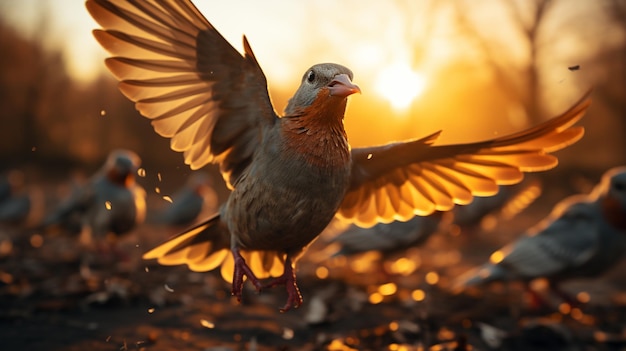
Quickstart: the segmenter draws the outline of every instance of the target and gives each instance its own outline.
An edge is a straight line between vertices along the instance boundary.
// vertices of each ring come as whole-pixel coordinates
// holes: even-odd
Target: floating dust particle
[[[397,321],[393,321],[389,323],[389,330],[393,331],[397,331],[399,329],[399,325]]]
[[[147,267],[145,267],[145,270],[144,268],[145,272],[149,272],[149,268]]]
[[[162,180],[162,178],[160,172],[158,172],[157,175],[158,181],[161,182]]]
[[[174,289],[173,289],[166,284],[164,284],[164,289],[169,292],[171,293],[174,292]]]
[[[367,156],[367,159],[370,160],[373,156],[372,152],[371,154],[370,152]]]
[[[32,247],[37,248],[41,247],[42,246],[44,242],[44,237],[39,234],[35,234],[30,237],[30,243]]]
[[[163,199],[164,200],[170,203],[173,203],[173,199],[169,196],[166,195],[162,197]]]
[[[110,201],[106,201],[105,203],[105,207],[107,210],[111,210],[112,206]]]
[[[106,110],[102,109],[100,112],[100,116],[106,116]]]
[[[109,342],[111,340],[111,336],[110,335],[104,340],[107,342]]]
[[[146,170],[143,168],[139,168],[137,171],[138,176],[141,177],[146,177]]]
[[[155,187],[155,192],[158,194],[160,194],[160,188],[159,187]]]
[[[150,308],[146,311],[150,314],[154,313],[155,309],[156,308]]]
[[[204,327],[209,329],[213,329],[215,326],[215,324],[214,323],[209,321],[205,319],[201,319],[200,322],[200,324]]]
[[[32,152],[35,152],[37,149],[36,145],[35,147],[34,145],[31,149]]]

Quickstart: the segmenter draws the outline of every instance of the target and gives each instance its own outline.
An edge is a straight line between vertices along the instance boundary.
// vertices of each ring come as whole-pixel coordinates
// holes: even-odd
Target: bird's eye
[[[619,191],[623,191],[626,190],[626,185],[622,183],[617,182],[619,183],[614,183],[614,188]]]
[[[315,75],[314,70],[313,72],[312,70],[308,72],[306,80],[310,83],[314,83],[313,82],[315,79]]]

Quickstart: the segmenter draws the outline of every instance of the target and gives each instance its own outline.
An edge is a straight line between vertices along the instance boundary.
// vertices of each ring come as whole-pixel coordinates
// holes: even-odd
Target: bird
[[[619,166],[605,172],[600,182],[590,194],[580,194],[571,196],[560,201],[546,218],[513,242],[496,251],[488,262],[459,276],[454,283],[452,290],[459,292],[473,286],[479,286],[496,281],[523,281],[530,292],[534,293],[527,284],[538,278],[546,278],[551,291],[571,305],[576,301],[559,288],[559,284],[563,281],[575,278],[593,278],[603,273],[619,262],[626,250],[626,166]],[[533,294],[536,302],[542,302],[537,294]]]
[[[162,225],[178,227],[191,225],[199,216],[203,212],[216,212],[217,195],[211,186],[211,179],[206,172],[196,171],[189,176],[184,186],[172,195],[171,200],[164,209],[153,213],[151,222]]]
[[[495,224],[493,220],[498,218],[509,219],[519,213],[540,196],[541,192],[541,182],[537,179],[526,179],[522,182],[513,185],[499,186],[499,190],[496,195],[487,197],[475,197],[470,204],[462,206],[456,206],[450,213],[452,217],[452,225],[457,226],[463,232],[472,232],[479,227],[488,228],[490,224]]]
[[[549,153],[568,146],[583,137],[584,127],[574,125],[583,115],[590,103],[588,94],[562,115],[521,132],[487,141],[453,145],[434,145],[441,132],[410,140],[369,147],[351,148],[343,122],[349,96],[361,92],[350,69],[337,63],[317,63],[306,70],[297,89],[280,116],[275,110],[269,95],[267,79],[244,34],[242,54],[233,47],[189,0],[161,2],[140,2],[88,0],[85,7],[100,27],[92,31],[96,40],[110,55],[104,63],[118,81],[121,92],[134,103],[140,114],[150,120],[156,133],[171,140],[171,149],[184,154],[185,163],[195,170],[210,164],[218,165],[230,193],[215,215],[144,254],[143,259],[156,259],[163,265],[185,264],[193,271],[207,271],[220,267],[223,278],[232,283],[231,294],[241,301],[244,277],[258,290],[284,285],[288,296],[282,311],[301,306],[303,299],[296,281],[296,262],[306,248],[335,216],[368,228],[379,222],[406,221],[414,216],[449,210],[456,204],[467,204],[476,195],[494,195],[499,185],[520,182],[524,172],[545,170],[556,166],[557,158]],[[275,278],[265,285],[260,280],[270,277]]]
[[[354,225],[330,240],[329,246],[338,246],[332,256],[350,256],[370,251],[379,251],[385,256],[421,245],[427,241],[433,234],[437,232],[442,221],[442,212],[435,212],[427,216],[417,216],[405,222],[401,221],[396,221],[386,224],[381,222],[370,228],[365,228]]]
[[[84,235],[85,243],[90,245],[94,238],[102,242],[110,234],[117,236],[125,234],[133,229],[144,220],[146,211],[146,192],[135,180],[135,175],[140,165],[141,159],[134,151],[119,149],[110,152],[103,166],[82,186],[76,190],[56,208],[47,215],[39,225],[37,229],[47,232],[54,228],[69,229],[70,234],[78,234],[77,231]]]

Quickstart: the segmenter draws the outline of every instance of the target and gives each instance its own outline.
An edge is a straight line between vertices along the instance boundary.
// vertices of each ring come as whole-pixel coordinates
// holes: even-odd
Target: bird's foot
[[[259,291],[264,287],[259,280],[254,274],[246,263],[244,258],[241,255],[238,249],[235,248],[231,250],[234,257],[234,270],[233,277],[231,294],[236,297],[239,302],[241,301],[242,292],[243,288],[243,277],[246,276],[249,281],[254,285],[257,291]]]
[[[297,308],[301,305],[303,301],[302,296],[298,287],[296,281],[295,273],[292,266],[291,262],[288,258],[285,262],[285,268],[282,276],[281,276],[262,287],[264,288],[268,288],[280,285],[284,285],[286,289],[288,296],[287,301],[283,308],[280,309],[281,312],[285,312],[293,308]]]

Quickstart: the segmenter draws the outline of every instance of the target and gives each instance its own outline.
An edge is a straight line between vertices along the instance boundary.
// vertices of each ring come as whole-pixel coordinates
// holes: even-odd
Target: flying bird
[[[626,249],[626,167],[617,167],[607,171],[603,176],[601,181],[589,195],[574,195],[559,202],[547,218],[515,241],[495,252],[491,257],[490,261],[461,275],[454,284],[454,290],[460,291],[468,287],[484,284],[494,281],[522,281],[527,283],[538,278],[547,278],[551,290],[570,304],[576,302],[559,289],[559,283],[565,280],[575,278],[596,277],[616,264],[622,257]]]
[[[55,227],[68,228],[84,232],[89,242],[93,239],[103,240],[109,234],[121,235],[134,229],[136,225],[144,221],[146,208],[145,199],[146,194],[144,189],[135,182],[135,176],[141,161],[137,154],[128,150],[116,150],[111,152],[102,168],[86,183],[44,218],[39,228],[45,230]]]
[[[232,282],[232,294],[241,299],[244,276],[259,290],[265,287],[284,285],[289,296],[282,310],[300,306],[302,298],[296,282],[295,261],[335,216],[368,227],[380,222],[405,221],[415,216],[450,210],[456,204],[468,204],[475,195],[494,195],[499,185],[520,182],[524,172],[545,170],[556,166],[558,160],[549,153],[570,145],[583,136],[583,128],[571,126],[581,118],[590,103],[586,96],[562,115],[527,130],[497,139],[458,145],[434,145],[440,132],[422,138],[373,147],[350,148],[343,122],[348,96],[360,92],[350,69],[335,63],[316,64],[305,71],[299,86],[280,117],[275,111],[269,96],[266,78],[245,36],[243,40],[243,55],[230,45],[190,1],[144,2],[89,0],[85,6],[102,28],[94,30],[95,39],[112,55],[104,63],[120,82],[119,88],[151,122],[157,133],[171,139],[171,149],[184,153],[185,162],[194,170],[209,164],[217,164],[231,193],[216,215],[143,255],[166,265],[186,264],[194,271],[206,271],[221,266],[222,277]],[[259,279],[278,275],[276,279],[264,286]]]

